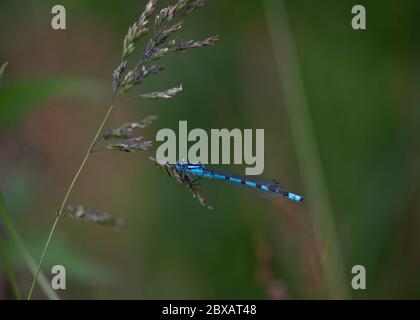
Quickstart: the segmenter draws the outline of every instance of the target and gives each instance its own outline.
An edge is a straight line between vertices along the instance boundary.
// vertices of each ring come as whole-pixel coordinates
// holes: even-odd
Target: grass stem
[[[323,275],[328,298],[343,299],[348,297],[348,289],[349,284],[346,279],[340,245],[330,201],[315,134],[303,82],[300,76],[299,64],[287,14],[283,1],[279,0],[263,0],[265,12],[277,67],[287,114],[289,120],[302,178],[305,186],[307,200],[306,204],[311,214],[312,223],[316,236],[321,240],[325,256],[322,260]]]
[[[51,228],[39,262],[37,268],[34,278],[27,297],[27,301],[31,299],[35,285],[38,279],[41,269],[43,263],[53,235],[65,208],[69,197],[79,177],[79,176],[86,164],[88,159],[92,152],[91,152],[95,145],[111,113],[114,108],[114,104],[111,104],[96,133],[81,163],[68,188],[61,205],[59,210],[56,215],[54,222]]]
[[[4,270],[9,281],[10,287],[13,292],[14,295],[17,300],[21,300],[21,296],[18,287],[15,275],[14,274],[12,266],[7,252],[6,242],[4,240],[2,235],[0,235],[0,260],[3,264]]]

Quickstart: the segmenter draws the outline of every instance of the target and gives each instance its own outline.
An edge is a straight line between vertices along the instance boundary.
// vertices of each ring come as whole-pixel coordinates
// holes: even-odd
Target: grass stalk
[[[185,52],[187,50],[202,47],[211,46],[217,41],[218,37],[210,37],[201,41],[183,41],[178,43],[175,39],[168,41],[171,37],[182,28],[182,22],[178,20],[203,6],[207,2],[203,1],[194,1],[190,0],[178,1],[173,5],[160,10],[156,15],[154,21],[154,25],[155,33],[149,41],[145,50],[135,68],[127,71],[128,58],[134,51],[136,42],[149,32],[148,24],[156,8],[157,0],[149,0],[146,5],[144,10],[135,23],[130,26],[127,33],[124,38],[123,44],[122,57],[119,66],[113,71],[113,97],[112,102],[95,135],[80,165],[69,186],[55,218],[44,247],[41,256],[31,287],[27,296],[27,300],[31,299],[44,260],[54,233],[60,220],[62,214],[66,208],[67,202],[80,174],[85,166],[97,143],[101,133],[117,101],[119,96],[125,94],[134,86],[142,84],[146,78],[151,75],[159,73],[164,70],[164,65],[154,65],[148,66],[150,62],[158,60],[164,56],[173,53]],[[159,92],[154,92],[142,96],[149,98],[170,98],[183,89],[181,87]],[[142,145],[140,141],[140,144],[130,145],[128,151],[137,150],[144,150],[148,145]],[[124,151],[127,151],[126,142],[130,139],[126,139],[122,147]],[[121,149],[121,143],[117,149]]]
[[[264,8],[278,72],[281,84],[285,106],[291,129],[298,160],[299,167],[305,188],[306,205],[311,215],[312,226],[317,237],[321,241],[325,255],[321,261],[324,280],[328,298],[341,299],[348,297],[347,287],[349,286],[344,271],[344,265],[328,192],[326,181],[323,171],[315,134],[303,83],[300,74],[298,61],[293,37],[291,33],[286,10],[282,0],[263,0]]]
[[[26,246],[22,238],[18,232],[10,218],[2,193],[0,191],[0,217],[3,222],[5,227],[9,233],[11,237],[11,239],[15,244],[17,248],[33,275],[35,275],[37,265]],[[59,296],[55,292],[50,286],[48,281],[45,275],[41,272],[38,278],[38,283],[46,296],[52,300],[59,300]]]
[[[43,263],[53,235],[65,208],[69,197],[76,183],[92,152],[91,152],[95,145],[111,113],[114,108],[114,104],[111,104],[96,133],[80,165],[69,186],[62,202],[59,210],[57,213],[50,231],[40,259],[36,270],[34,278],[27,296],[27,300],[31,300],[35,285],[38,279],[41,269]]]
[[[14,295],[17,300],[21,300],[21,296],[13,270],[7,251],[6,243],[1,234],[0,237],[0,260],[3,264],[4,270],[9,281],[10,287],[12,290]]]

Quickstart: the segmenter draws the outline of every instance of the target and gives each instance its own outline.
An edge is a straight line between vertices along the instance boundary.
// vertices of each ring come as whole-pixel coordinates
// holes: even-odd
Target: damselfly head
[[[175,167],[178,172],[183,172],[188,169],[188,164],[186,163],[178,162]]]

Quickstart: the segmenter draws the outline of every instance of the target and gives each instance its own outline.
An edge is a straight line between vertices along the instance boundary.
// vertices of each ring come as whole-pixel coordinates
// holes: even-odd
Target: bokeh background
[[[108,299],[211,299],[416,298],[420,298],[420,250],[419,155],[420,45],[418,38],[420,4],[417,0],[392,1],[335,1],[211,0],[208,5],[187,18],[180,39],[200,39],[219,34],[220,40],[216,45],[165,58],[166,70],[123,98],[107,126],[112,127],[153,113],[159,116],[158,122],[144,133],[153,139],[159,128],[178,129],[178,120],[188,120],[189,128],[265,128],[265,177],[279,179],[291,190],[305,195],[307,202],[301,206],[284,200],[261,199],[222,183],[208,183],[203,187],[215,209],[210,211],[203,207],[184,189],[149,162],[147,154],[106,153],[92,155],[69,201],[109,212],[126,220],[127,227],[118,233],[108,228],[63,217],[54,236],[43,270],[51,279],[51,267],[59,263],[67,268],[67,289],[58,293],[62,299]],[[23,1],[1,0],[0,5],[0,62],[10,61],[0,86],[0,186],[12,220],[34,258],[38,260],[62,197],[111,99],[112,72],[118,65],[124,33],[145,7],[146,0],[61,0],[67,11],[67,31],[56,31],[51,28],[51,8],[57,1]],[[32,276],[4,225],[0,223],[1,231],[22,293],[27,294]],[[171,101],[142,100],[138,94],[176,86],[184,84],[184,91]],[[351,7],[361,3],[367,8],[367,30],[357,32],[351,28]],[[355,291],[351,289],[351,270],[354,265],[364,265],[367,273],[367,290]],[[14,298],[3,271],[0,275],[0,298]],[[233,166],[227,169],[243,174],[243,166]],[[35,298],[43,299],[46,295],[37,287]]]

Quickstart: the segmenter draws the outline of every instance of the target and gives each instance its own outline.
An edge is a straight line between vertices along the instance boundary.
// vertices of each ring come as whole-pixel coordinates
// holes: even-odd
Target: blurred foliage
[[[8,64],[8,62],[4,62],[1,66],[0,64],[0,81]]]
[[[3,175],[4,182],[7,182],[7,189],[4,193],[5,198],[7,198],[9,208],[16,216],[28,210],[30,204],[34,199],[37,195],[36,189],[38,181],[35,177],[32,177],[30,172],[16,168],[16,171],[6,179]]]
[[[115,274],[108,268],[95,261],[69,240],[61,236],[57,236],[51,246],[45,262],[45,269],[48,275],[53,265],[64,265],[66,268],[66,276],[69,282],[77,281],[78,283],[88,287],[91,283],[97,285],[108,285],[115,280]],[[28,247],[29,252],[35,257],[38,257],[45,243],[45,234],[40,232],[27,232],[24,240]],[[22,271],[27,269],[18,253],[17,248],[11,245],[9,249],[11,253],[11,262],[15,265],[17,270]]]
[[[418,190],[419,172],[419,90],[420,48],[416,35],[420,10],[418,1],[358,1],[367,7],[368,30],[357,32],[351,29],[351,1],[304,1],[285,1],[297,47],[297,53],[337,225],[349,278],[351,267],[358,263],[367,267],[368,291],[352,293],[354,298],[420,298],[419,258],[420,240],[417,228],[420,219]],[[258,276],[259,260],[257,240],[260,236],[273,250],[271,265],[275,278],[283,283],[289,298],[312,298],[317,289],[311,276],[314,272],[303,234],[290,217],[305,216],[309,213],[289,205],[251,197],[224,184],[210,183],[203,188],[215,209],[210,212],[193,199],[190,193],[169,179],[142,155],[109,154],[93,156],[73,196],[77,202],[121,215],[127,220],[127,228],[118,234],[99,227],[63,220],[47,261],[46,271],[54,264],[66,265],[69,281],[66,297],[77,298],[268,298],[267,291]],[[49,159],[52,169],[41,168],[30,183],[0,181],[6,195],[15,193],[17,201],[27,201],[17,222],[23,230],[34,229],[27,237],[33,254],[37,257],[60,198],[105,107],[102,103],[111,94],[91,79],[100,79],[111,90],[111,75],[118,63],[123,35],[142,9],[145,1],[66,0],[61,3],[67,8],[68,31],[52,31],[49,24],[53,2],[3,0],[0,4],[0,61],[10,61],[0,94],[0,135],[18,136],[30,121],[36,121],[34,107],[43,106],[48,111],[52,99],[66,97],[74,107],[60,109],[69,124],[56,137],[46,136],[41,153]],[[215,33],[221,38],[216,46],[165,59],[166,70],[121,102],[111,122],[115,125],[152,114],[159,115],[158,127],[177,129],[179,120],[188,120],[189,128],[265,128],[265,176],[279,179],[292,190],[306,192],[300,180],[290,127],[284,109],[261,1],[212,0],[207,7],[187,19],[182,39],[202,39]],[[185,90],[170,101],[140,101],[140,94],[181,84]],[[18,169],[0,161],[0,174]],[[34,198],[30,188],[39,190]],[[233,171],[241,173],[242,168],[233,167]]]
[[[0,109],[0,125],[12,125],[28,111],[35,107],[47,102],[52,99],[59,97],[84,98],[95,98],[101,93],[100,86],[96,82],[82,78],[56,77],[58,78],[40,79],[22,81],[15,83],[11,83],[4,86],[0,92],[0,105],[7,106]]]

